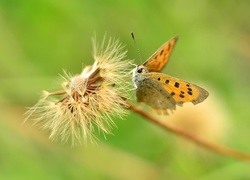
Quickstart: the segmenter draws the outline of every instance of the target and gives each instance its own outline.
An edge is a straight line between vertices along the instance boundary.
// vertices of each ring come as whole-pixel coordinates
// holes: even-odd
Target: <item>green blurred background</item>
[[[169,122],[179,122],[184,129],[200,132],[200,136],[210,137],[214,142],[225,145],[244,152],[250,152],[249,139],[250,133],[249,129],[250,117],[249,109],[250,73],[250,2],[246,0],[236,2],[223,0],[199,1],[162,1],[158,0],[150,1],[88,1],[74,0],[70,1],[48,0],[0,0],[0,85],[0,179],[124,179],[203,179],[250,179],[249,164],[233,158],[216,154],[185,142],[133,113],[124,120],[114,119],[118,127],[113,129],[114,135],[108,135],[105,140],[101,134],[98,145],[80,146],[73,148],[68,144],[55,143],[48,140],[49,132],[43,131],[37,127],[33,127],[31,122],[23,124],[25,108],[36,104],[42,90],[52,91],[61,89],[59,74],[62,74],[64,69],[74,74],[80,73],[83,66],[93,63],[91,39],[96,32],[97,38],[101,41],[105,33],[110,36],[119,38],[128,50],[128,58],[135,59],[135,63],[140,63],[136,47],[130,35],[131,30],[135,33],[136,39],[141,52],[142,60],[146,59],[166,41],[175,35],[179,35],[179,40],[168,65],[164,72],[177,77],[199,84],[210,92],[209,99],[200,105],[190,107],[184,106],[187,110],[182,113],[182,108],[177,109],[176,114],[183,113],[177,117],[173,115],[164,118]],[[188,127],[193,122],[194,126]]]

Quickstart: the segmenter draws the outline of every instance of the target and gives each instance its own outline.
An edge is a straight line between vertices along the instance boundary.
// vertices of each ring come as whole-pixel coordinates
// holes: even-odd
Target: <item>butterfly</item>
[[[177,36],[171,39],[160,47],[152,56],[141,65],[138,65],[133,71],[133,81],[135,88],[137,101],[148,105],[159,114],[168,114],[168,110],[172,111],[176,109],[176,105],[181,105],[186,102],[192,102],[193,104],[197,104],[202,102],[208,97],[209,93],[204,89],[196,85],[174,77],[170,76],[166,74],[158,73],[163,69],[167,63],[176,43],[179,37]]]

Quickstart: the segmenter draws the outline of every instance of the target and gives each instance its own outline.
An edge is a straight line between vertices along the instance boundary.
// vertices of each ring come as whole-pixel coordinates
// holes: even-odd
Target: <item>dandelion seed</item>
[[[104,134],[111,134],[111,129],[115,124],[112,118],[118,115],[121,119],[126,113],[125,108],[127,105],[122,97],[128,98],[128,94],[127,94],[130,84],[130,60],[123,60],[126,55],[126,51],[123,51],[123,47],[118,40],[110,39],[105,44],[105,37],[100,46],[97,45],[95,39],[93,40],[94,48],[94,58],[95,60],[93,65],[85,67],[80,75],[72,76],[66,73],[65,74],[65,81],[63,84],[63,90],[50,93],[45,91],[43,96],[37,104],[30,108],[27,114],[27,119],[34,116],[35,124],[51,131],[50,138],[53,140],[60,140],[63,142],[71,141],[72,145],[90,140],[91,142],[95,142],[96,137],[94,135],[95,127]],[[60,94],[62,97],[58,98]]]

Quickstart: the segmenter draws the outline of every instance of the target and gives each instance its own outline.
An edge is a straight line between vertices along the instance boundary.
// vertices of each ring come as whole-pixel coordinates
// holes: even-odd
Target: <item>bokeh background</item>
[[[147,58],[166,41],[175,35],[179,35],[179,40],[168,64],[164,72],[200,85],[210,92],[209,98],[203,103],[195,106],[188,104],[179,109],[172,115],[163,118],[166,122],[177,126],[193,133],[200,138],[233,148],[243,152],[250,152],[249,138],[250,134],[250,115],[249,111],[250,103],[249,93],[250,89],[250,22],[250,2],[245,0],[236,2],[223,0],[199,1],[163,1],[159,0],[149,1],[94,1],[74,0],[70,1],[48,0],[0,0],[0,162],[0,179],[124,179],[178,179],[250,179],[249,163],[208,151],[178,137],[147,121],[138,115],[132,112],[125,120],[115,119],[118,128],[113,129],[113,135],[108,135],[105,140],[100,134],[98,145],[77,146],[73,148],[68,144],[52,142],[48,139],[50,133],[33,126],[31,121],[23,124],[25,108],[36,104],[42,90],[54,91],[61,88],[59,74],[63,74],[63,69],[74,74],[81,72],[82,67],[93,63],[91,39],[95,33],[100,42],[105,35],[119,38],[128,51],[128,58],[134,59],[136,63],[140,63],[138,52],[130,34],[133,30],[143,61]]]

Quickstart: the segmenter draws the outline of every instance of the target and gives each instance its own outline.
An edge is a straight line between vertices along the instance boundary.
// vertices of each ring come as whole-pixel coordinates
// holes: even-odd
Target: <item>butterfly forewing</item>
[[[168,61],[171,53],[174,47],[177,40],[178,40],[178,36],[175,37],[171,39],[160,47],[143,65],[147,68],[149,72],[159,72],[164,68]]]
[[[198,86],[182,80],[160,73],[147,73],[142,75],[149,77],[148,78],[153,80],[156,82],[160,83],[163,88],[171,95],[176,102],[179,105],[185,102],[192,102],[193,104],[197,104],[205,100],[209,94],[208,93],[207,91],[202,88]]]

